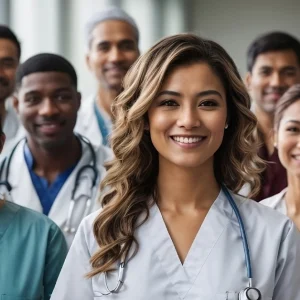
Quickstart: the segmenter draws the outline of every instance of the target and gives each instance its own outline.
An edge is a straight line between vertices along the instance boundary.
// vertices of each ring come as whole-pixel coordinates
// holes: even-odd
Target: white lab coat
[[[275,195],[265,199],[260,202],[262,204],[270,207],[283,214],[287,215],[287,209],[286,204],[284,199],[287,189],[286,187],[284,190],[283,190],[279,193]]]
[[[5,143],[1,153],[0,158],[2,158],[6,156],[17,141],[18,141],[25,136],[25,130],[21,123],[20,122],[18,116],[11,103],[11,99],[8,99],[6,103],[6,114],[3,126],[3,132],[5,133],[6,137]]]
[[[103,280],[103,275],[88,279],[84,276],[91,270],[89,260],[98,248],[97,244],[93,235],[93,222],[99,212],[94,213],[83,220],[65,262],[55,287],[51,300],[90,300],[111,299],[134,300],[174,300],[178,299],[195,300],[238,300],[238,293],[248,285],[243,247],[237,220],[229,203],[222,190],[208,213],[194,241],[183,265],[181,264],[158,207],[154,205],[150,210],[150,218],[136,230],[135,235],[140,247],[138,253],[129,261],[125,270],[124,284],[118,293],[102,297],[99,291],[106,292]],[[287,217],[253,201],[233,194],[246,228],[252,261],[253,277],[253,284],[262,292],[262,300],[300,299],[300,234],[292,223]],[[108,285],[112,290],[117,284],[117,271],[108,277]]]
[[[94,104],[96,96],[92,95],[82,101],[80,109],[78,113],[77,122],[75,127],[75,131],[87,137],[94,145],[98,146],[103,144],[103,138],[101,132],[99,128],[98,121],[94,109]],[[111,130],[112,125],[108,115],[104,112],[102,112],[102,115],[105,120],[109,130]]]
[[[33,185],[27,165],[24,156],[24,146],[25,140],[23,140],[16,149],[9,168],[10,171],[8,180],[12,187],[12,190],[9,198],[14,202],[20,205],[30,208],[39,212],[43,211],[39,198]],[[86,206],[86,200],[91,197],[92,203],[89,214],[100,207],[96,199],[98,195],[96,195],[99,188],[99,181],[103,178],[105,171],[103,166],[103,162],[110,158],[111,154],[110,149],[102,146],[95,149],[97,160],[97,167],[99,174],[96,185],[92,190],[91,176],[92,172],[88,171],[83,172],[80,182],[75,195],[76,203],[72,219],[72,226],[77,229],[83,217],[83,213]],[[65,226],[70,205],[71,195],[74,185],[76,176],[80,168],[85,165],[90,165],[92,160],[89,148],[85,143],[81,141],[82,147],[82,157],[59,192],[52,206],[48,216],[51,219],[63,230]],[[64,233],[69,247],[76,233]],[[1,180],[5,180],[6,167],[1,175]]]

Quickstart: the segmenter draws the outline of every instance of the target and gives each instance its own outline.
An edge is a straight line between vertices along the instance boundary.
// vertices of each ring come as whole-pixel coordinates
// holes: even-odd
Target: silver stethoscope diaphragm
[[[251,287],[249,287],[243,290],[243,291],[239,293],[239,300],[261,300],[261,294],[259,290],[255,288]]]

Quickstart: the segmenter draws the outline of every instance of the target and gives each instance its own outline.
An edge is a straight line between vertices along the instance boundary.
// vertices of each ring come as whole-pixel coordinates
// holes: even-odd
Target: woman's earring
[[[226,124],[225,127],[226,130],[228,128],[228,124]]]

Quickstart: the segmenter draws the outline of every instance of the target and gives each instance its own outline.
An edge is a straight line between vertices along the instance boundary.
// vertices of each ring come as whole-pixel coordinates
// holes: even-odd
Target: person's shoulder
[[[101,208],[96,211],[88,215],[84,218],[83,219],[81,222],[80,227],[83,227],[85,229],[90,229],[93,225],[95,221],[99,215],[100,213],[103,209]]]
[[[18,204],[11,202],[7,201],[5,205],[7,205],[8,206],[10,210],[14,210],[17,214],[19,219],[21,219],[23,226],[32,227],[36,227],[45,230],[55,231],[59,231],[60,230],[58,226],[49,218],[41,213],[26,207],[18,205]]]
[[[80,237],[76,236],[75,239],[81,238],[79,239],[85,240],[85,242],[91,254],[92,253],[93,253],[98,246],[94,235],[93,229],[94,223],[102,210],[102,208],[100,208],[100,209],[90,214],[84,218],[81,222],[76,235],[80,235],[78,236]]]
[[[270,207],[274,209],[283,201],[284,194],[286,193],[286,189],[284,189],[284,190],[277,194],[267,198],[261,201],[260,203],[266,206]]]
[[[253,228],[255,228],[263,233],[264,230],[275,234],[285,231],[290,229],[292,223],[290,219],[285,215],[275,210],[270,207],[264,205],[251,199],[249,199],[239,195],[235,195],[236,202],[238,203],[239,209],[243,213],[246,223]]]
[[[80,108],[78,111],[76,124],[74,130],[74,131],[79,133],[84,135],[91,121],[91,118],[93,118],[94,112],[93,107],[93,103],[96,95],[92,95],[88,97],[83,99],[82,99],[81,103]]]
[[[98,160],[101,165],[106,162],[112,159],[113,157],[113,153],[112,149],[104,145],[97,145],[99,146],[94,146],[95,150],[96,151]]]
[[[93,104],[95,100],[95,94],[92,94],[86,97],[81,100],[81,106],[79,110],[79,113],[83,113],[87,110],[92,110],[93,108]]]

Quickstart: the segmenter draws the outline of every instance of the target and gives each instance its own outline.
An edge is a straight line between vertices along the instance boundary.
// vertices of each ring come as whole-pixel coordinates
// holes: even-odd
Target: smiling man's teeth
[[[188,144],[200,142],[203,138],[204,137],[178,137],[174,136],[173,139],[178,142]]]
[[[54,128],[60,126],[56,123],[54,124],[42,124],[41,127],[52,128]]]

